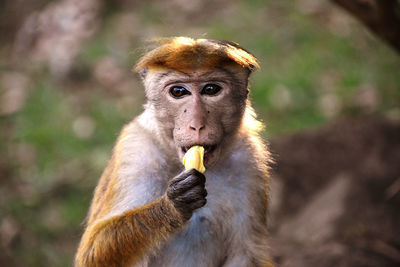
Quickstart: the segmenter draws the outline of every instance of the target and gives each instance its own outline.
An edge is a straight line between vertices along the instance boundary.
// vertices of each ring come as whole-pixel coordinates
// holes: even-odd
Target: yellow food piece
[[[199,171],[199,172],[204,173],[206,169],[205,169],[203,161],[204,157],[204,147],[196,145],[197,146],[192,146],[185,154],[182,161],[184,165],[186,170],[188,170],[194,168]]]

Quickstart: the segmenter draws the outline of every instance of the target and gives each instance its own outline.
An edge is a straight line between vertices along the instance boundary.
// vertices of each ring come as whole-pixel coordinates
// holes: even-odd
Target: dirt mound
[[[271,149],[277,162],[273,168],[271,223],[271,249],[278,266],[399,266],[400,262],[400,128],[400,122],[376,117],[367,118],[347,119],[340,120],[325,127],[277,139],[271,142]]]

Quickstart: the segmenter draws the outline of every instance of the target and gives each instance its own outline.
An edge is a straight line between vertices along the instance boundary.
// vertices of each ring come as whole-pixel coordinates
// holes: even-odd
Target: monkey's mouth
[[[204,147],[204,156],[206,160],[210,154],[216,149],[217,145],[211,145],[197,144],[193,144],[195,145],[186,146],[182,146],[181,149],[184,155],[192,146],[198,145]]]

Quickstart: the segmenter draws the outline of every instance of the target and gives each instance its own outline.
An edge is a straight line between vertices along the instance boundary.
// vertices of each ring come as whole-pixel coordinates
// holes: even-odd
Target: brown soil
[[[273,256],[278,266],[400,266],[400,122],[384,118],[368,117],[353,119],[343,119],[322,128],[276,139],[271,142],[271,147],[276,163],[273,167],[271,225],[271,248]]]

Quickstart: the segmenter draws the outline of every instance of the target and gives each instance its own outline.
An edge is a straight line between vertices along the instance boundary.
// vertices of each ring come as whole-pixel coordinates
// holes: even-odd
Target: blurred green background
[[[46,0],[14,1],[4,0],[0,5],[0,212],[0,262],[2,266],[70,266],[82,231],[82,223],[87,212],[94,187],[108,159],[114,142],[122,126],[140,112],[145,99],[139,77],[130,70],[143,53],[146,41],[155,37],[182,36],[232,40],[251,51],[259,60],[261,67],[252,77],[251,98],[259,116],[266,124],[265,137],[274,138],[320,125],[337,118],[373,114],[399,118],[400,114],[400,63],[398,55],[370,33],[349,15],[328,1],[299,0],[295,1],[250,0],[240,1],[181,0],[165,1]]]

